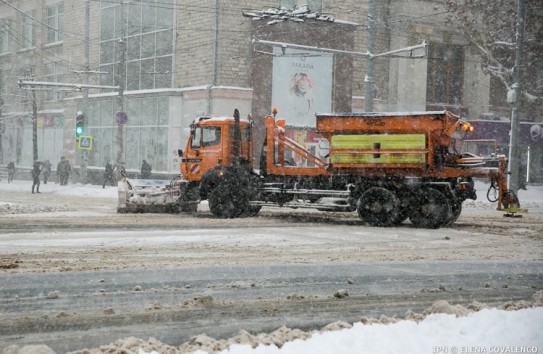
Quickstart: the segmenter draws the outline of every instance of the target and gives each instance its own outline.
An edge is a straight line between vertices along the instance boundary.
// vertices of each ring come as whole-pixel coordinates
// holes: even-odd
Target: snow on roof
[[[312,12],[307,5],[303,5],[291,10],[284,7],[276,8],[271,7],[261,10],[242,10],[242,15],[245,17],[249,17],[255,20],[268,20],[267,25],[272,25],[276,23],[287,21],[301,22],[305,22],[305,20],[311,20],[327,22],[336,22],[346,24],[357,25],[356,23],[347,21],[337,21],[332,15],[315,12]]]
[[[443,115],[448,111],[417,111],[415,112],[350,112],[328,113],[316,113],[315,116],[319,117],[372,117],[393,116],[406,116],[429,115]]]

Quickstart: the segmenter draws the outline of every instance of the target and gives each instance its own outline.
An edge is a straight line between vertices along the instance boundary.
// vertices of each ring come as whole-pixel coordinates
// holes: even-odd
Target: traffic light
[[[84,115],[80,110],[77,114],[76,118],[75,133],[76,137],[78,138],[84,133],[85,127],[85,117]]]

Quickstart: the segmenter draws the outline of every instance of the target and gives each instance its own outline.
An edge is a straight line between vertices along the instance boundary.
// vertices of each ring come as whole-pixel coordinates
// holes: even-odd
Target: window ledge
[[[59,41],[57,42],[49,43],[45,45],[44,44],[44,48],[48,48],[61,46],[63,45],[63,41]]]
[[[18,50],[18,53],[27,52],[35,50],[37,47],[35,46],[31,46],[33,47],[24,48],[20,48],[22,49]]]

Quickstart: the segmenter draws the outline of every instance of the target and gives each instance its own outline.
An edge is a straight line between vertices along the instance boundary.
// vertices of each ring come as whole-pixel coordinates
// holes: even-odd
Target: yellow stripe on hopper
[[[336,135],[331,138],[331,150],[354,150],[358,149],[363,150],[371,150],[376,153],[352,153],[332,152],[330,157],[332,163],[339,164],[365,164],[369,163],[384,164],[422,164],[426,163],[426,152],[415,153],[411,152],[402,153],[401,150],[426,149],[426,136],[423,134],[373,134],[371,135]],[[380,150],[400,150],[396,153],[380,153]]]

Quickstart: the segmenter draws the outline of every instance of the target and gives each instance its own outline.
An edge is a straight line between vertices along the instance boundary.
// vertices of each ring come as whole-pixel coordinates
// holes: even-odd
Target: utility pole
[[[84,32],[84,55],[83,59],[84,71],[83,81],[85,85],[89,85],[89,73],[90,69],[89,64],[89,41],[90,33],[89,35],[90,29],[90,7],[89,0],[84,0],[85,5]],[[83,89],[83,107],[85,111],[88,104],[88,89]]]
[[[33,156],[33,161],[37,161],[38,159],[38,146],[37,139],[38,141],[37,128],[37,122],[38,118],[37,113],[38,110],[36,96],[36,90],[33,88],[31,88],[31,94],[32,116],[32,134]],[[32,71],[31,72],[31,79],[34,80],[34,75]]]
[[[521,79],[522,59],[524,32],[525,9],[524,0],[518,0],[516,28],[516,42],[515,61],[513,73],[513,94],[514,100],[511,119],[510,147],[509,152],[509,169],[510,173],[509,184],[509,189],[515,193],[517,193],[519,185],[520,154],[519,143],[519,139],[520,121],[519,114],[521,98]]]
[[[369,0],[368,15],[368,47],[367,68],[367,72],[365,78],[365,112],[373,112],[373,87],[374,83],[373,78],[373,56],[374,52],[375,32],[375,25],[376,11],[375,0]]]
[[[37,142],[38,138],[37,131],[37,123],[38,119],[37,115],[37,111],[36,92],[33,88],[31,92],[32,96],[32,132],[33,154],[33,161],[37,161],[38,159],[38,146]]]
[[[207,107],[207,114],[212,117],[213,109],[213,105],[211,91],[213,87],[217,85],[217,74],[219,37],[219,0],[215,0],[214,5],[214,31],[212,59],[212,75],[211,82],[207,89],[207,100],[208,98]]]
[[[124,92],[126,76],[126,38],[125,11],[124,0],[121,0],[120,6],[121,8],[121,37],[119,41],[119,49],[120,53],[119,60],[119,69],[117,73],[117,80],[119,88],[117,99],[117,108],[118,112],[124,112]],[[116,161],[117,167],[120,172],[121,164],[124,161],[124,149],[123,124],[117,124],[117,152]]]
[[[2,75],[0,73],[0,164],[3,165],[4,163],[3,148],[2,141],[5,130],[5,122],[3,118],[2,117],[2,110],[4,102],[3,97],[2,89],[3,85]]]
[[[84,13],[84,47],[83,64],[84,68],[83,83],[88,86],[89,83],[89,73],[90,69],[89,64],[89,54],[90,26],[90,5],[89,0],[84,0],[84,6],[85,4]],[[84,115],[88,115],[88,88],[83,89],[83,94],[82,107],[77,111],[83,111]],[[87,155],[86,149],[82,151],[86,151],[82,155],[80,164],[83,164],[84,159]],[[77,156],[76,159],[77,162]]]

